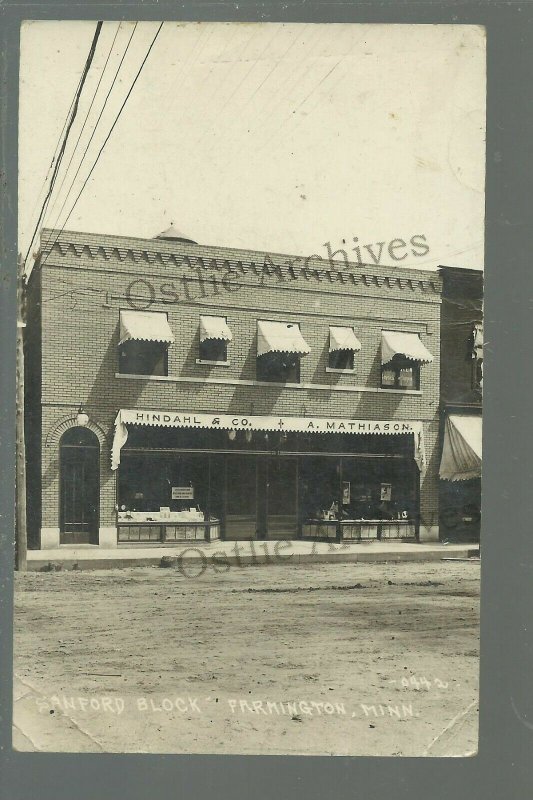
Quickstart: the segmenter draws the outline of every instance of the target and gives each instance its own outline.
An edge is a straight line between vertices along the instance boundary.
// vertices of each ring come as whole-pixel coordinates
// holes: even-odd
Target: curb
[[[218,561],[222,565],[245,567],[249,566],[339,563],[395,563],[418,562],[438,562],[444,560],[449,560],[450,556],[460,557],[466,561],[471,559],[478,551],[461,549],[456,551],[446,548],[428,550],[399,552],[367,552],[297,553],[280,555],[259,553],[239,556],[224,554],[224,560]],[[53,560],[49,557],[32,559],[27,565],[28,571],[49,571],[49,564],[56,565],[59,571],[120,569],[139,567],[160,567],[163,557],[165,562],[163,566],[176,567],[179,562],[192,568],[206,566],[213,554],[209,550],[201,556],[191,555],[183,559],[179,553],[174,556],[155,554],[148,557],[100,558],[82,559],[84,558]]]

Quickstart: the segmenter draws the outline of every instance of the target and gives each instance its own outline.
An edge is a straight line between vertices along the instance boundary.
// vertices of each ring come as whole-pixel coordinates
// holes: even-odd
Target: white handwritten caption
[[[79,696],[54,695],[49,697],[38,697],[36,702],[40,712],[52,714],[57,710],[65,714],[71,712],[94,713],[102,713],[119,716],[126,710],[146,714],[176,714],[199,716],[205,713],[212,714],[215,709],[229,711],[229,716],[248,715],[288,717],[292,719],[299,719],[305,717],[388,717],[392,719],[408,719],[418,716],[411,703],[393,704],[389,702],[367,703],[356,703],[355,710],[347,709],[345,703],[304,700],[278,701],[231,698],[219,703],[218,698],[212,697],[183,696],[171,697],[128,697],[95,695],[90,697]]]
[[[418,677],[414,675],[412,676],[404,676],[399,680],[390,679],[392,680],[388,681],[392,684],[398,684],[405,688],[410,688],[418,691],[423,690],[429,691],[432,689],[448,689],[449,683],[438,678],[429,679],[424,676]]]

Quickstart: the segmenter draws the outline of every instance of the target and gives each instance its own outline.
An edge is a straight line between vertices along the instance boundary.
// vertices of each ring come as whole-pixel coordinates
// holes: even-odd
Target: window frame
[[[420,379],[421,377],[420,363],[406,358],[395,355],[393,359],[385,365],[381,365],[380,382],[380,388],[401,391],[420,391],[421,387]],[[409,386],[400,386],[400,375],[401,371],[409,368],[413,370],[413,385]],[[394,385],[389,384],[385,384],[383,378],[384,372],[394,372]]]
[[[228,352],[228,341],[223,339],[207,339],[203,341],[199,341],[197,364],[204,364],[216,366],[219,365],[229,365]],[[217,342],[223,349],[223,353],[224,357],[219,359],[209,357],[210,353],[204,354],[202,352],[202,348],[209,344],[212,346],[212,342]]]
[[[342,350],[330,351],[328,354],[328,363],[326,368],[326,372],[343,373],[351,374],[355,373],[355,351],[351,349],[344,349]],[[344,367],[332,365],[332,357],[338,357],[340,354],[347,354],[351,355],[351,366]]]
[[[257,382],[265,383],[292,384],[301,384],[301,355],[293,353],[289,354],[281,352],[270,352],[256,357],[256,378]],[[285,377],[279,372],[275,378],[270,378],[266,377],[265,373],[260,371],[260,365],[265,365],[268,359],[275,360],[291,354],[295,358],[295,362],[290,369],[295,368],[296,372],[296,377]]]
[[[328,352],[326,371],[328,373],[353,374],[356,372],[355,363],[355,356],[358,351],[351,348],[345,348]],[[351,354],[351,359],[349,359],[350,366],[344,367],[335,365],[335,364],[331,362],[341,354]],[[343,325],[335,326],[329,325],[329,345],[331,348],[331,327],[340,327],[352,331],[355,337],[355,327],[348,325]]]
[[[276,384],[288,384],[297,385],[301,384],[301,363],[302,355],[297,353],[277,352],[271,352],[260,355],[256,352],[256,382],[261,383]],[[293,355],[296,360],[295,366],[297,374],[295,380],[290,380],[281,376],[275,379],[270,379],[260,375],[259,364],[267,362],[261,362],[262,359],[267,359],[272,357],[276,357],[280,358],[289,355]],[[272,320],[261,318],[256,321],[256,338],[258,335],[258,326],[259,322],[280,322],[280,320]],[[296,325],[301,333],[301,326],[300,322],[291,320],[286,323],[288,325]]]
[[[137,375],[147,377],[168,377],[168,351],[169,345],[164,342],[153,342],[142,340],[131,339],[119,345],[117,350],[118,354],[118,375]],[[160,351],[156,364],[162,356],[162,372],[149,371],[131,370],[126,371],[122,368],[123,364],[123,352],[136,346],[141,347],[158,347]],[[137,353],[137,366],[139,363],[139,359],[146,357]],[[134,356],[130,354],[128,360],[133,360]]]

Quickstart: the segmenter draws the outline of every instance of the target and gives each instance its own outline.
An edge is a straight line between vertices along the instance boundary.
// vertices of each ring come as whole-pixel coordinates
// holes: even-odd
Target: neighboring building
[[[443,282],[441,314],[441,424],[442,454],[440,472],[440,535],[442,539],[479,540],[481,513],[482,410],[483,356],[483,275],[480,271],[442,266],[439,271]]]
[[[437,273],[384,266],[372,266],[199,245],[171,228],[153,240],[54,230],[43,230],[40,253],[28,284],[27,375],[27,448],[32,546],[51,549],[62,544],[93,544],[105,548],[151,542],[225,538],[398,538],[430,540],[438,539],[440,322],[441,280]]]

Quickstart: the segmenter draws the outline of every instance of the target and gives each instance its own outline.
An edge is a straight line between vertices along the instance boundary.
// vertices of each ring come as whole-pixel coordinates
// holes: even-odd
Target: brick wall
[[[424,421],[429,467],[421,485],[421,511],[429,517],[437,511],[436,465],[440,359],[440,279],[432,273],[389,267],[336,264],[275,254],[262,253],[157,240],[145,240],[80,233],[44,231],[40,267],[36,270],[42,290],[42,438],[50,443],[42,450],[43,526],[58,525],[58,452],[52,432],[83,403],[92,421],[104,432],[101,453],[101,525],[114,524],[115,481],[108,464],[114,418],[119,408],[141,407],[185,411],[334,416],[368,419],[393,418]],[[169,381],[118,376],[119,309],[146,306],[151,299],[150,310],[166,312],[176,341],[169,349]],[[301,388],[255,385],[257,319],[298,322],[312,353],[301,360]],[[434,362],[421,368],[421,393],[380,391],[380,341],[382,328],[416,332],[434,356]],[[226,315],[234,337],[228,348],[230,366],[197,365],[200,313]],[[363,347],[355,356],[355,374],[326,373],[330,325],[352,325]]]

